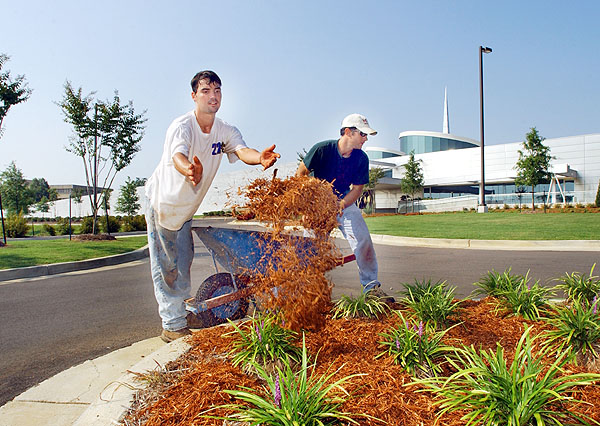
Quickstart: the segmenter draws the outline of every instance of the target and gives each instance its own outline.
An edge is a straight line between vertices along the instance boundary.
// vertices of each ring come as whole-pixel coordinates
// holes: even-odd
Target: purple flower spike
[[[258,336],[260,342],[262,342],[261,330],[259,329],[258,324],[256,324],[255,329]]]
[[[423,323],[421,320],[419,323],[418,332],[419,338],[421,338],[423,334]]]
[[[277,375],[275,383],[275,389],[274,402],[275,406],[279,408],[280,406],[281,398],[281,394],[279,377],[279,373],[277,373]]]
[[[395,342],[397,350],[400,350],[400,343],[398,339],[396,339]]]
[[[592,302],[593,306],[593,314],[596,315],[597,313],[597,296],[595,296]]]

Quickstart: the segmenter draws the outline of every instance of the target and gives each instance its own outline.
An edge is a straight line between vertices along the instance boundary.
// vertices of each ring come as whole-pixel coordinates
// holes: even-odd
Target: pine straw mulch
[[[73,238],[74,240],[85,241],[109,241],[116,240],[116,237],[108,234],[81,234],[79,235],[74,235]]]
[[[309,353],[318,354],[315,374],[337,371],[331,380],[359,373],[364,375],[352,379],[344,385],[351,395],[342,407],[342,411],[372,416],[390,425],[428,425],[453,426],[464,425],[460,418],[464,413],[458,412],[446,414],[436,421],[436,411],[431,394],[417,392],[418,387],[409,385],[412,378],[388,357],[373,358],[383,350],[378,343],[380,333],[397,324],[398,316],[392,315],[380,320],[348,319],[333,320],[329,315],[319,331],[306,333],[306,342]],[[234,401],[231,397],[221,391],[228,389],[238,389],[241,385],[259,390],[263,385],[255,376],[249,375],[231,365],[227,356],[235,335],[224,336],[229,329],[220,326],[195,332],[191,338],[192,349],[176,361],[165,366],[166,372],[154,372],[144,376],[144,381],[149,385],[137,395],[133,405],[121,424],[150,426],[163,425],[224,425],[223,420],[208,419],[202,416],[207,409]],[[526,327],[532,325],[534,335],[543,330],[545,325],[524,320],[519,317],[496,314],[494,301],[488,298],[481,301],[463,301],[456,323],[462,323],[446,333],[445,342],[454,345],[463,344],[495,350],[498,342],[504,347],[506,356],[510,363],[514,354],[514,348]],[[569,409],[589,415],[596,421],[600,421],[600,413],[595,407],[600,407],[600,387],[589,386],[580,389],[574,396],[592,405],[573,405]],[[361,425],[378,425],[382,422],[355,415]],[[231,413],[219,409],[210,411],[210,415],[225,416]],[[570,372],[583,372],[583,368],[569,365]]]

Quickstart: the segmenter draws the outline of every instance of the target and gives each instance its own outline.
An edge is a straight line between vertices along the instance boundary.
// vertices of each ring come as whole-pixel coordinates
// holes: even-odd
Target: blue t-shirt
[[[367,154],[363,151],[359,149],[354,149],[349,158],[343,158],[338,149],[338,140],[327,140],[315,144],[306,155],[303,160],[304,165],[316,177],[332,183],[337,196],[342,199],[350,190],[350,185],[366,185],[369,181],[369,162]]]

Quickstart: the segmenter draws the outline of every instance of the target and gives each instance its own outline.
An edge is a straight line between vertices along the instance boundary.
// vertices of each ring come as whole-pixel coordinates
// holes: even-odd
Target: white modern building
[[[407,207],[406,196],[400,189],[400,182],[404,174],[404,165],[408,162],[410,153],[414,152],[416,160],[420,162],[424,178],[424,187],[418,198],[423,199],[419,203],[420,210],[439,211],[458,210],[477,207],[481,177],[481,146],[479,141],[450,134],[447,101],[445,97],[443,133],[410,130],[399,134],[399,150],[373,147],[365,148],[370,160],[370,166],[383,168],[385,174],[375,189],[375,212],[398,212]],[[535,187],[535,204],[555,204],[559,203],[584,204],[594,203],[600,179],[600,133],[543,140],[544,145],[550,148],[552,181]],[[484,146],[485,180],[485,201],[488,206],[501,205],[531,204],[531,188],[516,187],[514,183],[517,172],[515,166],[519,156],[518,151],[523,149],[522,142]]]
[[[430,132],[402,132],[400,136],[400,151],[393,151],[383,148],[365,148],[372,167],[381,167],[386,174],[376,187],[375,196],[376,211],[385,212],[397,211],[402,204],[403,194],[399,188],[400,181],[404,174],[404,166],[410,158],[407,154],[414,150],[416,160],[420,162],[424,178],[424,190],[418,197],[428,201],[420,202],[421,208],[432,210],[455,210],[477,206],[481,171],[481,151],[479,142],[449,134]],[[553,178],[551,183],[535,187],[535,203],[594,203],[600,177],[600,133],[544,140],[544,145],[550,148],[550,154],[554,157],[551,162]],[[530,188],[517,188],[514,183],[516,172],[515,166],[519,156],[518,151],[523,149],[522,142],[484,146],[486,205],[531,203]]]

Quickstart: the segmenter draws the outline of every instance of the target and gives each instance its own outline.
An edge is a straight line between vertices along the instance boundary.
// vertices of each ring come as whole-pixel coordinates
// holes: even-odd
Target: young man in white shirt
[[[197,73],[191,81],[192,91],[191,95],[195,105],[194,110],[174,120],[167,130],[163,152],[160,162],[146,184],[145,192],[149,200],[146,216],[152,277],[163,328],[161,338],[168,342],[189,334],[188,322],[193,321],[193,316],[188,317],[185,309],[184,300],[190,296],[190,269],[194,253],[191,229],[191,221],[216,175],[222,157],[225,153],[231,163],[239,159],[250,165],[262,165],[265,170],[274,164],[280,156],[273,145],[260,152],[252,148],[247,147],[238,129],[216,117],[221,104],[221,81],[215,72],[206,70]]]

